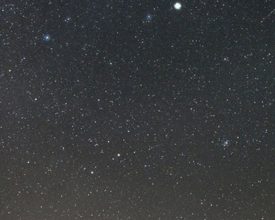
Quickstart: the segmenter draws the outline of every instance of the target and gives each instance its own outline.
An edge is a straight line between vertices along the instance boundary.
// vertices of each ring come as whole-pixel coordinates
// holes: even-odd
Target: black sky
[[[0,4],[0,213],[0,220],[88,219],[103,220],[178,220],[275,220],[275,76],[274,59],[275,47],[274,4],[272,0],[226,1],[187,0],[178,2],[182,6],[179,11],[173,7],[177,1],[89,0],[15,0],[2,0]]]

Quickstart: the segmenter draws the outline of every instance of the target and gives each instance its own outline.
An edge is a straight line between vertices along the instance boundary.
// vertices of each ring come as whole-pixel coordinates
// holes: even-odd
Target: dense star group
[[[18,0],[12,2],[4,1],[0,3],[0,41],[0,194],[0,219],[7,220],[69,220],[77,219],[112,220],[270,220],[274,219],[275,195],[275,130],[274,115],[275,91],[274,44],[275,30],[272,0],[233,1],[217,0],[212,1],[192,0],[179,1],[89,0],[54,1]]]

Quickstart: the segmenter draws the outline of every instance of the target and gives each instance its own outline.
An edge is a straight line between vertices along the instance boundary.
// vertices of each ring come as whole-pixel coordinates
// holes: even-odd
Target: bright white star
[[[176,10],[180,10],[182,7],[181,3],[177,2],[174,4],[174,7]]]

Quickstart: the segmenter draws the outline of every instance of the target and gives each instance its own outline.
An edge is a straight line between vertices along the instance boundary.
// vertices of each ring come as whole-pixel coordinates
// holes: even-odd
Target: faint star
[[[150,14],[147,14],[145,18],[146,22],[151,22],[153,18],[154,17]]]
[[[71,21],[71,17],[67,17],[63,20],[67,23],[69,23]]]
[[[230,145],[230,141],[228,140],[224,140],[222,144],[224,148],[225,147],[226,147]]]

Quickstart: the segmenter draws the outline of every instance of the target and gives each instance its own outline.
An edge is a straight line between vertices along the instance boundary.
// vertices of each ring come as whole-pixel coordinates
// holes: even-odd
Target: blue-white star
[[[43,41],[48,42],[51,40],[51,36],[48,34],[44,34],[43,37]]]
[[[149,22],[152,20],[153,16],[151,14],[147,14],[146,17],[146,21]]]

